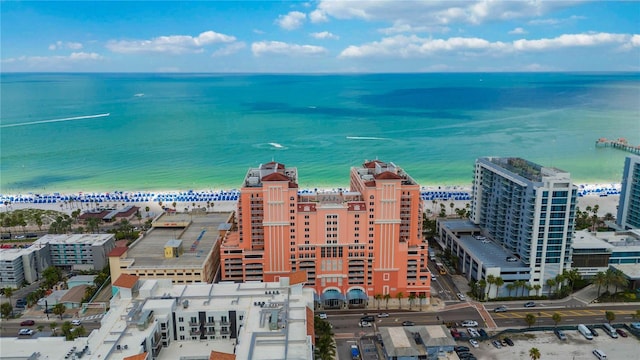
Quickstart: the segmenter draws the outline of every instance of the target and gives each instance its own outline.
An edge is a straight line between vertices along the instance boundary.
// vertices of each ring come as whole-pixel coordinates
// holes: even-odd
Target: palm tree
[[[551,296],[553,293],[553,288],[555,287],[556,283],[556,281],[552,278],[550,278],[546,280],[546,284],[549,288],[549,295]]]
[[[536,296],[540,296],[540,291],[542,287],[540,284],[536,284],[532,286],[534,287],[533,288],[536,292]]]
[[[556,293],[558,293],[564,284],[565,278],[564,274],[560,273],[562,274],[557,274],[555,278],[556,284]]]
[[[14,289],[10,287],[5,287],[4,290],[4,294],[9,300],[10,305],[11,303],[11,298],[13,294],[14,290]]]
[[[528,313],[525,317],[525,322],[527,323],[528,327],[530,327],[534,324],[536,323],[536,319],[535,315]]]
[[[477,282],[479,293],[476,293],[476,295],[479,299],[480,300],[484,300],[484,296],[486,285],[487,287],[487,281],[484,279],[482,279]]]
[[[612,311],[605,311],[605,317],[607,320],[609,324],[613,321],[615,320],[616,314]]]
[[[629,280],[627,278],[621,270],[615,269],[612,276],[611,281],[612,283],[615,287],[615,295],[618,291],[618,287],[626,288],[628,285]]]
[[[176,207],[177,203],[174,201],[172,204],[172,205],[175,211],[176,209],[177,211]]]
[[[149,217],[150,208],[149,206],[145,206],[145,209],[146,217]]]
[[[11,303],[5,302],[0,305],[0,312],[2,316],[2,317],[7,318],[10,316],[13,310],[13,305],[12,307]]]
[[[450,214],[453,214],[454,206],[455,208],[455,204],[456,203],[452,202],[448,205],[450,205],[451,210]]]
[[[488,285],[488,288],[486,293],[485,298],[489,298],[489,293],[490,295],[492,285],[495,284],[496,280],[496,277],[493,275],[489,275],[486,277],[486,281]]]
[[[597,296],[599,299],[601,292],[601,287],[605,285],[607,285],[607,275],[605,272],[599,271],[601,272],[596,273],[592,281],[593,284],[598,286]]]
[[[52,336],[56,336],[56,331],[57,323],[55,322],[51,322],[49,325],[51,329],[52,333]]]
[[[495,278],[496,292],[496,298],[500,292],[500,288],[504,285],[504,280],[500,277],[499,276]]]
[[[391,295],[387,293],[386,295],[385,293],[383,297],[386,302],[386,308],[388,311],[388,304],[391,297]]]
[[[516,288],[516,284],[512,282],[513,283],[508,283],[506,286],[506,287],[508,291],[508,296],[511,297],[511,292]]]
[[[541,356],[539,349],[535,348],[531,348],[529,352],[529,357],[530,355],[531,360],[538,360],[542,357]]]
[[[63,314],[65,313],[66,309],[65,305],[61,303],[58,303],[53,307],[52,312],[57,315],[59,315],[61,320],[63,320]]]
[[[416,297],[417,296],[413,293],[410,293],[408,297],[409,303],[409,310],[413,309],[412,308],[413,302],[415,301]]]
[[[380,308],[380,300],[383,298],[382,294],[376,294],[375,293],[374,298],[376,300],[377,306],[378,311]]]
[[[403,308],[402,307],[401,302],[403,298],[403,296],[404,296],[402,292],[398,292],[396,295],[397,300],[398,298],[399,305],[399,309]]]
[[[560,323],[562,319],[562,317],[559,313],[555,312],[552,316],[552,320],[554,321],[556,328],[559,322]]]
[[[531,289],[532,291],[534,287],[529,283],[525,283],[524,285],[524,289],[525,288],[527,292],[527,296],[530,296]]]
[[[517,288],[516,292],[516,296],[518,296],[518,291],[519,289],[523,289],[523,290],[520,296],[524,296],[524,287],[526,283],[524,280],[516,280],[514,283],[516,284],[516,288]]]
[[[422,293],[421,292],[418,296],[420,304],[420,311],[422,311],[422,308],[424,299],[426,299],[426,294]],[[640,315],[640,310],[638,312]]]

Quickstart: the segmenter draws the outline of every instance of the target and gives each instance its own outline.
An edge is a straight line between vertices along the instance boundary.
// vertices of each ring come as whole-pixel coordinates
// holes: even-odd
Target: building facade
[[[115,246],[115,236],[111,234],[66,234],[60,235],[48,234],[38,239],[32,246],[36,248],[43,247],[48,247],[52,265],[68,269],[91,270],[101,270],[108,265],[108,254]]]
[[[221,279],[239,282],[253,280],[272,281],[296,271],[305,271],[308,277],[307,286],[313,287],[318,297],[317,305],[329,308],[364,306],[368,300],[376,295],[396,297],[400,292],[405,297],[428,298],[430,294],[430,274],[427,269],[428,245],[422,238],[421,230],[422,208],[419,185],[405,172],[394,164],[375,160],[350,169],[350,188],[329,191],[299,190],[297,169],[273,162],[249,170],[244,180],[239,199],[237,232],[230,233],[221,246]]]
[[[636,155],[632,155],[626,157],[624,166],[620,197],[617,215],[617,225],[624,229],[640,228],[640,156]]]
[[[559,169],[542,166],[520,158],[499,158],[489,157],[476,160],[473,187],[473,195],[470,219],[482,229],[482,235],[497,244],[530,269],[530,286],[539,285],[546,290],[546,281],[571,268],[572,254],[571,249],[572,235],[574,230],[577,187],[571,183],[570,174]]]

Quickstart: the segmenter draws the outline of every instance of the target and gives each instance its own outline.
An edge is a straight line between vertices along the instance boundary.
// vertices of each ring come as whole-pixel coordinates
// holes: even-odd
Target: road
[[[58,330],[64,321],[71,321],[73,318],[66,318],[62,320],[57,316],[52,316],[50,320],[42,319],[35,319],[35,325],[31,326],[20,326],[20,322],[26,319],[4,320],[0,323],[0,337],[16,337],[20,328],[31,328],[36,333],[31,337],[36,337],[41,336],[45,337],[51,335],[50,323],[56,322]],[[82,325],[85,329],[88,335],[91,331],[100,327],[100,323],[98,319],[97,321],[93,321],[83,322]],[[43,329],[41,333],[37,331],[38,326],[42,325]]]
[[[640,306],[636,304],[611,306],[603,305],[584,307],[571,307],[540,304],[534,308],[511,309],[505,313],[491,313],[498,327],[521,327],[526,326],[524,319],[527,313],[533,314],[537,319],[536,325],[554,325],[555,323],[552,319],[553,314],[557,313],[561,315],[561,325],[576,325],[581,323],[590,324],[606,323],[605,311],[613,311],[616,315],[614,323],[623,322],[627,323],[634,321],[632,316]]]

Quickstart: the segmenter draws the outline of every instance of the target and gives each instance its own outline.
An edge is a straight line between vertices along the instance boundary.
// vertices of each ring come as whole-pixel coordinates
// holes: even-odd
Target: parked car
[[[495,340],[493,341],[492,342],[493,346],[497,348],[497,349],[501,349],[502,347],[501,343],[499,342],[501,341]]]
[[[617,330],[616,328],[616,331],[620,336],[625,338],[628,337],[627,333],[623,330],[618,328]]]
[[[362,317],[361,316],[360,321],[370,322],[371,323],[375,321],[375,319],[373,315],[366,315]]]
[[[412,321],[403,321],[402,324],[402,326],[413,326],[416,324]]]
[[[461,325],[464,327],[477,327],[478,325],[477,321],[471,320],[466,320],[461,323]]]
[[[71,324],[75,326],[77,326],[81,325],[81,321],[77,319],[75,319],[71,321]]]
[[[510,338],[506,337],[505,336],[504,341],[509,346],[514,346],[514,343]]]
[[[379,318],[388,318],[389,316],[389,314],[387,313],[380,313],[376,316]]]
[[[25,320],[20,323],[20,326],[33,326],[35,323],[35,321],[33,320]]]
[[[372,324],[370,322],[364,321],[360,321],[359,324],[360,327],[372,327]]]
[[[640,322],[633,322],[630,324],[630,328],[631,326],[632,328],[640,330]]]
[[[468,352],[461,352],[457,354],[459,359],[464,360],[466,360],[475,359],[475,357],[472,353]]]
[[[30,329],[26,329],[26,328],[24,329],[20,329],[19,332],[19,336],[29,336],[33,335],[34,331]]]
[[[470,350],[470,348],[466,346],[454,346],[454,350],[456,353],[463,352],[469,352]]]
[[[469,342],[474,348],[478,348],[479,346],[479,345],[478,341],[474,339],[470,339]]]
[[[486,331],[484,329],[480,328],[479,330],[478,328],[478,331],[481,337],[488,337],[488,335]]]
[[[324,312],[320,312],[318,315],[320,319],[326,320],[327,318],[327,314]]]
[[[496,313],[505,312],[507,312],[507,307],[505,306],[499,306],[493,309],[495,310],[492,310]]]
[[[567,338],[563,331],[555,328],[554,333],[559,339],[564,341],[568,339]]]
[[[457,293],[457,296],[460,301],[465,301],[466,299],[465,295],[461,293]]]
[[[472,337],[480,337],[480,335],[478,331],[474,328],[468,328],[468,330],[467,330],[471,338]]]
[[[527,302],[524,305],[524,307],[528,308],[532,307],[535,307],[536,306],[535,302],[531,301]]]
[[[459,339],[460,337],[460,332],[456,331],[458,330],[454,328],[450,330],[450,332],[453,338],[455,339]]]
[[[589,325],[589,326],[586,327],[591,331],[591,332],[594,337],[600,336],[599,335],[597,331],[596,331],[594,327]]]

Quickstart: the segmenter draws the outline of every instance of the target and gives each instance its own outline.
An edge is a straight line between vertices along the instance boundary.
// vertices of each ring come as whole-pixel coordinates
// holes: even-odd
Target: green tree
[[[40,231],[42,230],[43,220],[42,221],[42,216],[40,212],[38,212],[34,214],[34,220]]]
[[[502,278],[498,276],[498,277],[495,278],[496,292],[496,297],[500,292],[500,288],[504,285],[504,281],[503,278]]]
[[[87,228],[88,232],[93,233],[98,233],[99,231],[100,219],[96,218],[88,218],[86,222],[87,224]]]
[[[495,284],[496,280],[496,277],[493,275],[488,275],[486,278],[486,282],[488,285],[485,296],[485,299],[488,299],[490,294],[492,285]]]
[[[540,284],[536,284],[532,286],[534,287],[533,288],[536,292],[536,296],[540,296],[540,291],[542,287]]]
[[[4,291],[4,295],[9,299],[9,303],[11,303],[12,299],[11,300],[14,290],[14,289],[10,287],[6,287],[2,290]]]
[[[597,293],[597,297],[599,298],[601,293],[601,288],[602,286],[606,286],[608,281],[606,272],[599,271],[601,272],[596,273],[592,281],[592,283],[598,287]]]
[[[605,318],[607,319],[608,323],[610,323],[615,320],[616,316],[616,314],[612,311],[605,311]]]
[[[74,338],[81,337],[85,336],[87,332],[83,325],[76,327],[75,327],[73,331],[72,331],[74,335]]]
[[[485,300],[484,296],[486,287],[487,287],[487,281],[484,279],[482,279],[477,282],[478,290],[477,296],[479,299],[480,300]]]
[[[71,323],[72,322],[66,321],[62,324],[61,328],[61,332],[62,334],[66,339],[67,340],[72,340],[74,339],[73,330],[72,332],[73,327]]]
[[[388,294],[384,294],[383,297],[386,302],[386,308],[388,311],[388,307],[389,301],[391,299],[391,295],[387,293]]]
[[[7,318],[10,316],[13,310],[13,306],[9,303],[5,302],[0,305],[0,312],[2,316],[2,317]]]
[[[396,295],[397,300],[398,298],[399,305],[399,309],[403,308],[402,307],[402,300],[404,296],[405,295],[401,292],[398,292]]]
[[[449,205],[451,209],[450,214],[452,215],[454,210],[455,204],[454,202],[451,202]]]
[[[534,347],[529,350],[529,355],[531,359],[532,360],[539,360],[541,357],[540,350]]]
[[[50,327],[52,332],[52,336],[56,336],[56,332],[57,324],[55,321],[49,324]]]
[[[380,301],[381,301],[383,296],[381,295],[383,294],[376,294],[375,293],[374,298],[376,301],[378,311],[380,308]]]
[[[506,286],[506,287],[508,291],[508,296],[511,297],[511,292],[516,288],[516,284],[514,283],[508,283]]]
[[[65,305],[61,303],[58,303],[53,307],[52,312],[57,315],[59,315],[61,320],[63,320],[63,314],[65,313],[66,309]]]
[[[420,307],[420,311],[422,311],[422,309],[423,303],[426,298],[426,294],[422,293],[420,293],[418,297],[419,299]]]
[[[316,339],[316,344],[315,349],[314,358],[318,360],[331,360],[335,359],[336,353],[335,340],[334,342],[331,326],[327,321],[323,320],[316,316],[314,319],[314,327]]]
[[[562,319],[562,315],[556,312],[552,315],[552,320],[554,321],[556,328],[559,322],[560,323]]]
[[[537,319],[535,315],[528,313],[525,317],[525,321],[528,326],[529,327],[530,327],[534,324],[535,324]]]
[[[412,306],[416,298],[416,295],[414,293],[410,293],[408,297],[409,305],[409,310],[413,309],[412,308]]]
[[[38,325],[37,328],[38,332],[42,332],[44,328],[44,325]]]
[[[546,280],[546,285],[548,286],[549,290],[549,296],[552,296],[553,292],[553,288],[555,287],[556,283],[555,279],[551,278],[550,278]]]

